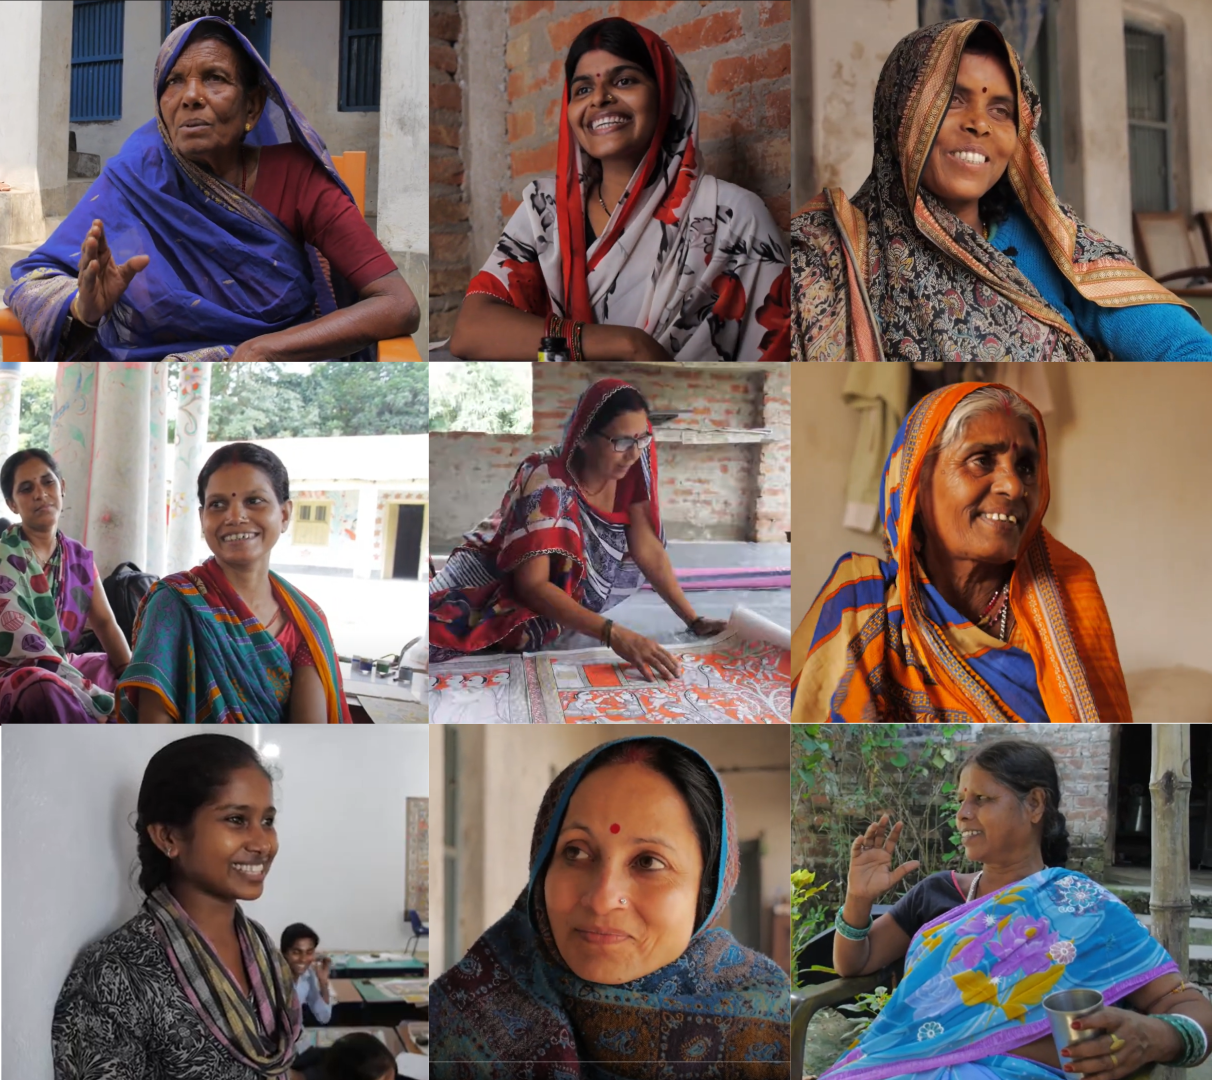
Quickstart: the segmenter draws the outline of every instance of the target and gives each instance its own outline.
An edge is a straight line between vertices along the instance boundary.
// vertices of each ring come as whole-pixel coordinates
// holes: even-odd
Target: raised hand
[[[920,861],[911,861],[893,869],[893,852],[903,828],[903,822],[898,822],[889,829],[890,817],[885,814],[852,843],[847,889],[848,895],[874,903],[878,898],[891,889],[907,875],[920,866]]]
[[[73,304],[74,314],[87,324],[96,325],[113,307],[135,276],[149,265],[150,257],[146,255],[136,255],[123,264],[116,263],[106,241],[103,222],[95,218],[81,246],[81,255],[78,268],[78,294]]]

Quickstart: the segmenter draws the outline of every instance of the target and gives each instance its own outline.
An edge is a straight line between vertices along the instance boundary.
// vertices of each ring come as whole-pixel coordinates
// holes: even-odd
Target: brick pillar
[[[461,151],[463,132],[463,105],[459,74],[458,46],[463,28],[459,0],[431,0],[430,7],[430,322],[430,340],[439,341],[449,337],[469,278],[468,255],[469,232],[468,210],[463,191],[464,166]]]

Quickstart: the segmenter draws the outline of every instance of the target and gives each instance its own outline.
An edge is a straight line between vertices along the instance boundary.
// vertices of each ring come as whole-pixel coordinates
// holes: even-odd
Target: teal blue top
[[[993,246],[1010,256],[1024,275],[1030,279],[1047,303],[1057,311],[1089,342],[1096,342],[1107,349],[1120,361],[1212,361],[1212,336],[1186,308],[1171,304],[1151,304],[1122,308],[1106,308],[1084,298],[1053,263],[1041,238],[1021,207],[1016,207],[1007,220],[993,227],[990,238]]]

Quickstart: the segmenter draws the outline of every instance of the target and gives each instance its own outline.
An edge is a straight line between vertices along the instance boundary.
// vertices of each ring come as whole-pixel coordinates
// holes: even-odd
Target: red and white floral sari
[[[585,211],[590,161],[568,126],[566,90],[560,112],[557,177],[531,182],[485,267],[472,279],[466,295],[483,293],[539,317],[554,314],[584,322],[633,326],[644,330],[679,361],[788,361],[790,352],[788,327],[790,290],[787,242],[758,195],[702,173],[697,105],[691,80],[667,43],[649,30],[636,26],[648,47],[657,75],[660,115],[651,146],[613,212],[602,236],[588,242]]]

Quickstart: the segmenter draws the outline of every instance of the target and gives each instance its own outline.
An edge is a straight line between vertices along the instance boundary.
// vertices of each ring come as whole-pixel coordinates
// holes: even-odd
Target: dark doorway
[[[391,578],[417,579],[419,575],[421,552],[421,542],[425,516],[425,505],[398,504],[394,553]]]
[[[729,904],[729,928],[734,937],[742,944],[755,950],[761,950],[761,889],[760,840],[740,841],[739,848],[739,871],[737,887]]]

